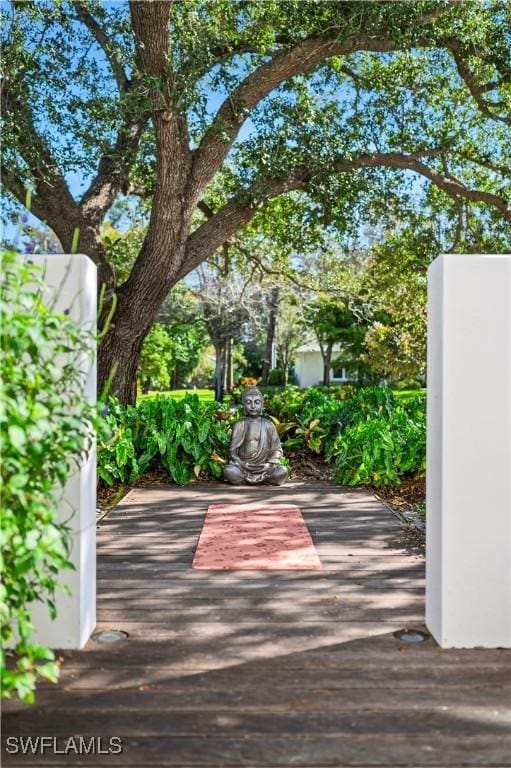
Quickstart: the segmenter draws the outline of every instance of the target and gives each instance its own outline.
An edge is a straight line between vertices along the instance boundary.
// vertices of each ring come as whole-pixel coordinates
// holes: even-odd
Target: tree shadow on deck
[[[388,632],[332,644],[310,643],[309,649],[286,654],[278,644],[262,658],[237,663],[232,653],[237,635],[229,636],[231,655],[224,656],[224,666],[208,669],[206,657],[199,668],[195,642],[176,656],[176,645],[170,637],[129,639],[124,646],[68,654],[62,687],[42,688],[35,707],[14,707],[4,716],[4,735],[50,734],[64,739],[73,734],[123,738],[124,755],[91,759],[87,764],[240,766],[411,765],[509,765],[509,688],[505,678],[505,651],[442,651],[430,640],[419,647],[405,647]],[[220,645],[209,663],[221,665],[223,641],[214,641]],[[38,764],[33,759],[24,757],[23,765]],[[7,757],[5,765],[22,763]],[[242,645],[247,642],[244,633],[237,638]],[[72,754],[68,764],[78,762]]]
[[[220,484],[182,489],[158,487],[136,490],[106,521],[99,538],[99,627],[128,631],[129,639],[107,647],[91,640],[84,651],[63,652],[62,680],[58,687],[42,686],[33,708],[10,702],[4,720],[4,735],[27,734],[121,736],[124,754],[89,757],[66,756],[65,764],[106,765],[233,766],[384,766],[509,765],[509,654],[504,651],[442,650],[431,639],[412,647],[397,640],[393,632],[404,627],[423,629],[424,558],[402,541],[399,524],[393,514],[367,493],[322,485],[266,490],[263,499],[299,505],[324,565],[324,571],[193,571],[191,562],[208,503],[233,500],[232,490]],[[5,756],[4,764],[36,765],[42,758]],[[243,491],[243,503],[262,503],[260,489]],[[48,765],[58,760],[46,755]]]

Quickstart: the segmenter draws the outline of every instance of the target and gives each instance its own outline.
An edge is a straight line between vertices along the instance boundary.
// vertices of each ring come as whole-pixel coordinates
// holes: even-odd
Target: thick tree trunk
[[[100,393],[105,384],[109,384],[109,393],[115,395],[124,403],[135,404],[138,360],[142,343],[157,315],[159,309],[168,292],[175,282],[175,272],[172,261],[169,265],[169,248],[176,255],[174,263],[179,263],[182,246],[178,243],[172,243],[168,231],[161,233],[160,248],[153,248],[146,238],[141,255],[145,262],[151,266],[143,276],[134,277],[133,272],[128,281],[121,286],[117,293],[118,305],[108,329],[100,344],[98,352],[98,388]]]
[[[106,384],[109,394],[117,396],[121,402],[134,404],[136,400],[136,388],[138,361],[142,344],[157,316],[158,311],[163,301],[174,282],[166,271],[166,263],[162,262],[154,268],[153,273],[143,287],[139,285],[139,291],[133,294],[133,301],[129,300],[129,290],[126,282],[118,292],[118,306],[107,332],[99,345],[98,354],[98,391],[101,393]]]
[[[185,117],[171,110],[173,83],[169,66],[170,51],[169,46],[168,21],[171,3],[163,0],[157,3],[130,3],[130,9],[137,50],[136,55],[137,68],[154,84],[149,89],[156,146],[155,186],[149,224],[145,240],[128,279],[117,292],[118,305],[110,326],[102,342],[99,352],[99,375],[100,385],[112,378],[111,391],[126,403],[135,401],[138,357],[142,343],[171,287],[177,282],[183,264],[192,215],[201,190],[190,187],[192,159]]]
[[[138,331],[135,337],[123,331],[115,325],[112,330],[105,336],[98,350],[98,394],[104,396],[109,394],[114,395],[124,404],[135,404],[137,388],[136,386],[139,355],[144,336]]]
[[[268,325],[265,352],[263,363],[261,381],[262,386],[268,386],[270,378],[273,344],[274,344],[279,298],[279,290],[278,286],[274,286],[271,291],[270,296]]]
[[[159,114],[154,118],[157,142],[159,149],[156,172],[156,186],[147,234],[142,247],[128,279],[117,292],[118,305],[110,327],[102,342],[99,354],[99,379],[102,385],[112,375],[113,365],[118,364],[113,376],[111,391],[124,403],[135,403],[137,362],[142,343],[169,291],[179,279],[178,275],[183,263],[194,203],[187,188],[189,169],[187,151],[179,152],[181,138],[181,128],[178,117],[164,118]]]

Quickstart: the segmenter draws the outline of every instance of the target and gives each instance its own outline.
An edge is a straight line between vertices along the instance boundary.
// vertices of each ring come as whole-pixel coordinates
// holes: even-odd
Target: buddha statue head
[[[256,418],[262,415],[264,400],[263,394],[261,392],[257,387],[249,387],[242,392],[242,403],[247,417],[252,418]]]

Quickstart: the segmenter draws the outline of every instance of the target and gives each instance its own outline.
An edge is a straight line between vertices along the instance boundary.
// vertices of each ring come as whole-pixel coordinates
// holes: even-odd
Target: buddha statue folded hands
[[[280,463],[280,459],[283,454],[277,430],[274,423],[262,416],[263,402],[263,394],[256,388],[251,388],[244,391],[242,400],[246,416],[234,424],[230,448],[230,460],[224,469],[224,479],[233,484],[258,484],[263,483],[277,485],[284,483],[288,476],[288,470]]]

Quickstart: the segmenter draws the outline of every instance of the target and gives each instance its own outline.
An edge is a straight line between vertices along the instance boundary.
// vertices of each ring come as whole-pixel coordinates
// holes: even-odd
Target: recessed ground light
[[[420,643],[425,641],[429,639],[430,635],[427,633],[420,630],[412,629],[406,629],[402,630],[399,630],[393,633],[396,638],[401,641],[407,643],[411,644]]]
[[[113,630],[109,630],[101,631],[97,632],[92,635],[92,640],[100,643],[107,644],[111,644],[125,640],[129,637],[128,633],[121,630],[111,629]]]

